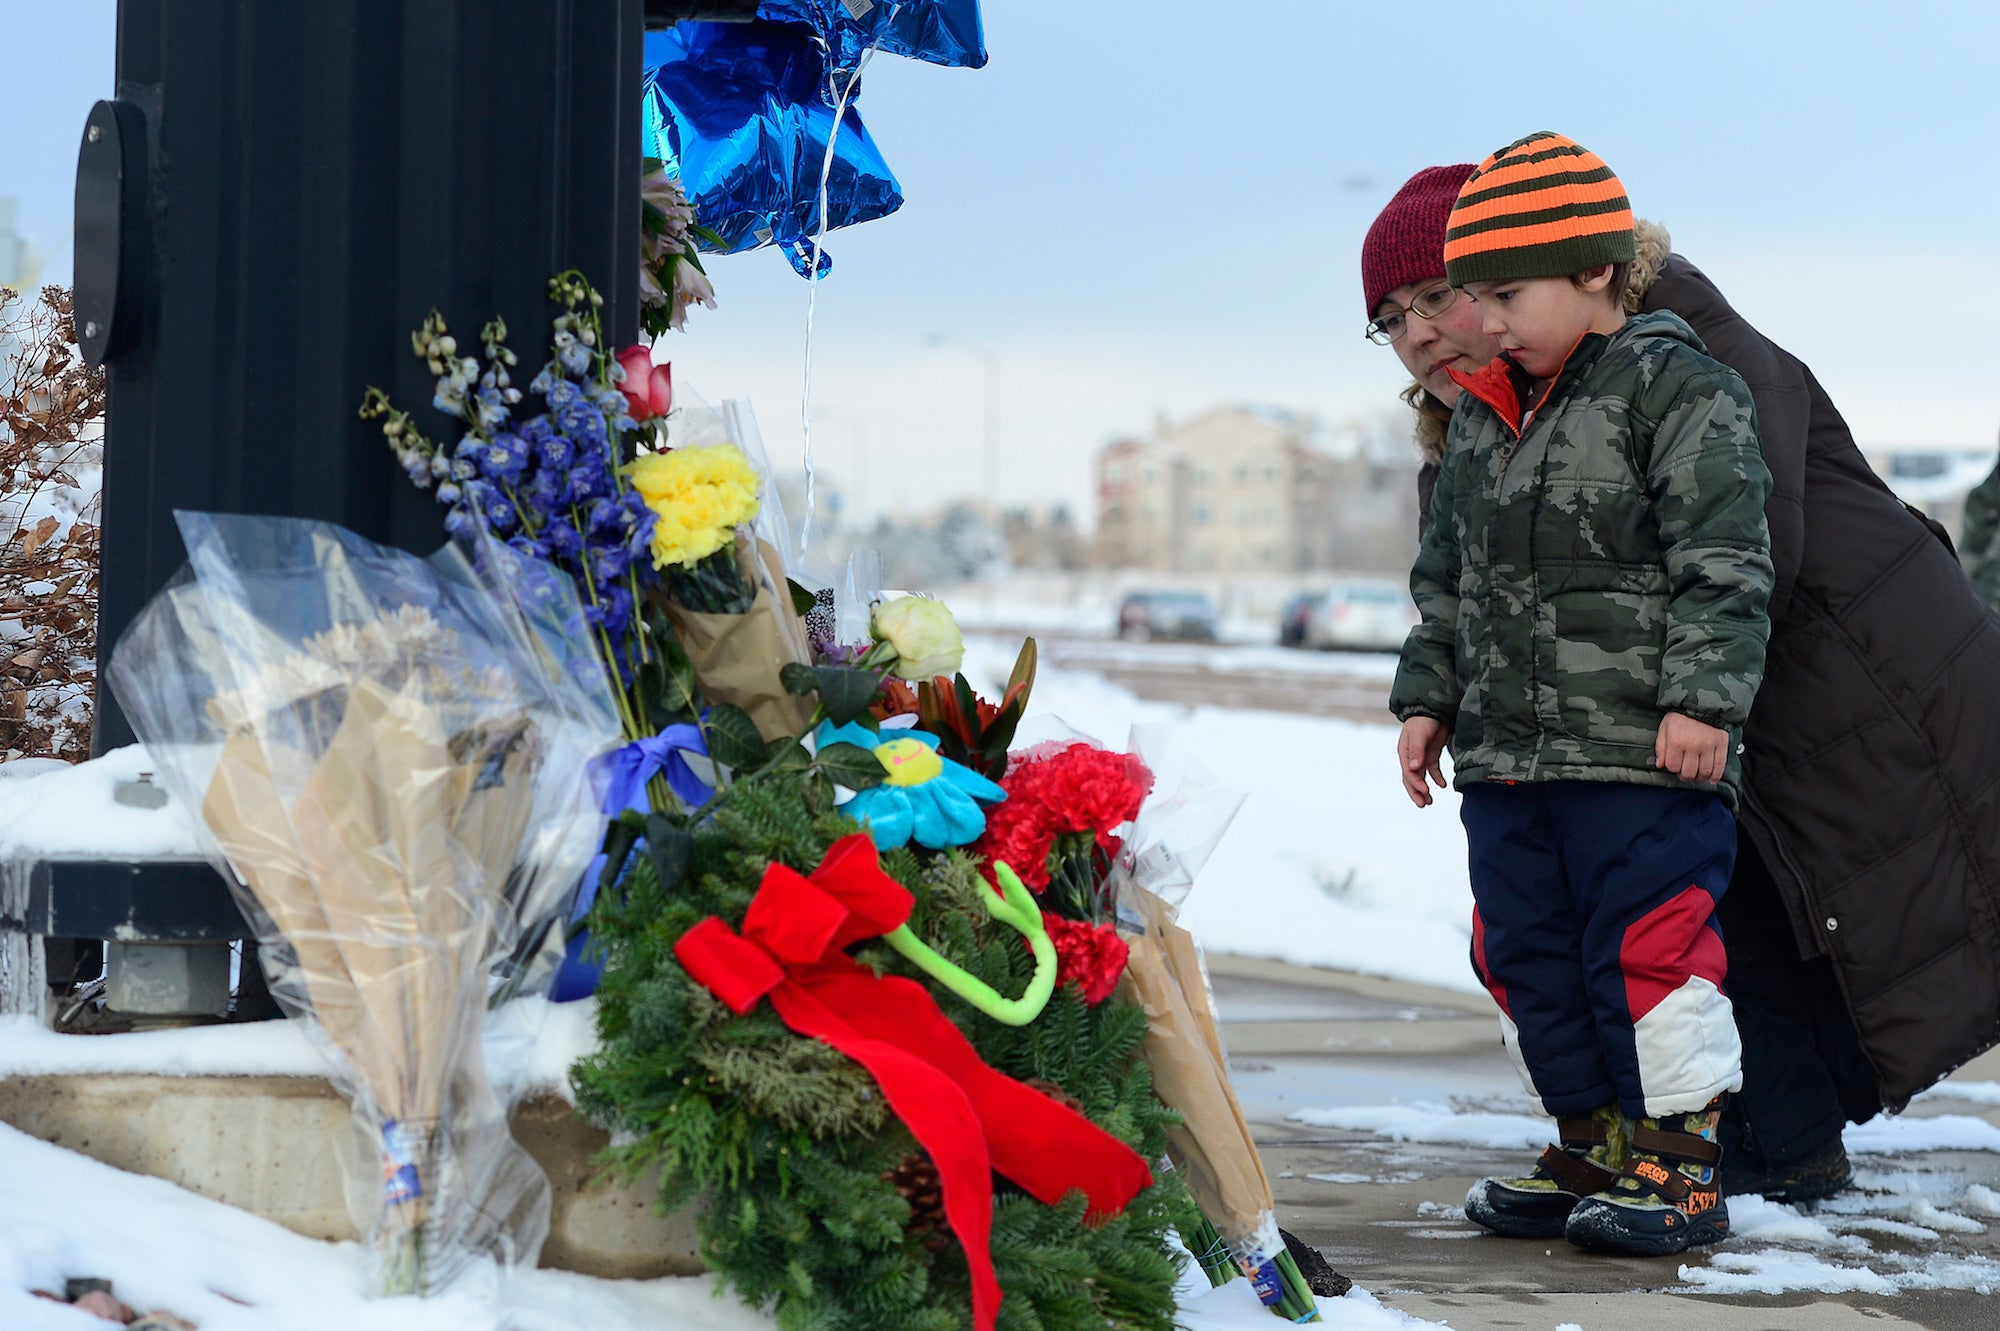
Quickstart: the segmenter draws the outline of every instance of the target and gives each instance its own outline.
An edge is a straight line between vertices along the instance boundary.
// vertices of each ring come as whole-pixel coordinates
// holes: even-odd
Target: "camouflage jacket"
[[[1428,715],[1450,725],[1456,785],[1477,781],[1613,780],[1676,787],[1688,784],[1654,766],[1656,733],[1668,710],[1732,730],[1731,757],[1721,788],[1732,801],[1740,776],[1737,739],[1762,675],[1773,574],[1764,509],[1772,483],[1758,444],[1751,394],[1737,374],[1707,355],[1681,319],[1662,311],[1633,317],[1615,335],[1587,334],[1527,412],[1519,406],[1527,381],[1504,360],[1465,377],[1410,587],[1423,619],[1406,641],[1390,704],[1397,718]]]

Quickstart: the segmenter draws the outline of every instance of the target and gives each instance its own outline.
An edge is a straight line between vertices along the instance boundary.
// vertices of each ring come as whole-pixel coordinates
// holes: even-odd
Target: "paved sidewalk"
[[[1625,1259],[1586,1254],[1563,1243],[1509,1241],[1486,1233],[1465,1220],[1459,1206],[1469,1185],[1480,1175],[1525,1164],[1519,1153],[1461,1146],[1397,1143],[1370,1133],[1306,1127],[1285,1120],[1296,1109],[1519,1095],[1521,1088],[1499,1042],[1497,1023],[1486,998],[1400,982],[1232,957],[1209,957],[1235,1082],[1273,1180],[1281,1225],[1325,1253],[1332,1265],[1392,1308],[1457,1329],[1581,1327],[1585,1331],[1837,1331],[1915,1327],[1939,1331],[1985,1331],[2000,1325],[1994,1299],[1973,1289],[1919,1290],[1896,1294],[1794,1292],[1775,1296],[1696,1294],[1681,1269],[1697,1269],[1725,1254],[1771,1245],[1733,1240],[1677,1258]],[[1859,1222],[1873,1251],[2000,1262],[2000,1225],[1924,1239],[1907,1225]],[[1865,1178],[1942,1174],[2000,1189],[2000,1155],[1984,1152],[1926,1152],[1905,1157],[1860,1159]],[[1928,1101],[1911,1112],[1972,1114],[2000,1126],[2000,1107]],[[2000,1081],[2000,1051],[1962,1068],[1956,1080]],[[1823,1262],[1867,1266],[1869,1250],[1806,1249]]]

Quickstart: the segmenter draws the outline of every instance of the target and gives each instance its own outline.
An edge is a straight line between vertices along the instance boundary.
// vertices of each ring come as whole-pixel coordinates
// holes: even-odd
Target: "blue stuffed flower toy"
[[[934,850],[976,841],[986,826],[983,806],[1002,802],[1007,796],[999,785],[938,753],[938,737],[916,729],[872,731],[853,721],[839,727],[823,724],[815,736],[819,747],[845,742],[873,751],[888,775],[882,784],[859,792],[842,808],[846,814],[866,824],[877,847],[886,850],[914,842]]]

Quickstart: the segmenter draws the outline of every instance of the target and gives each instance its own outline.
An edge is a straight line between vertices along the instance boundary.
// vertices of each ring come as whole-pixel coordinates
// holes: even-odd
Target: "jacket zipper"
[[[1512,395],[1520,421],[1510,420],[1504,408],[1469,383],[1460,386],[1491,407],[1515,434],[1514,446],[1518,447],[1525,439],[1525,430],[1531,427],[1536,414],[1549,401],[1576,351],[1591,334],[1586,333],[1573,344],[1530,407],[1524,412],[1519,412],[1520,400],[1518,394]],[[1538,468],[1533,509],[1529,518],[1528,545],[1528,567],[1532,571],[1537,569],[1535,553],[1535,533],[1539,525],[1539,511],[1543,496],[1547,455],[1545,450],[1543,460],[1544,468]],[[1531,624],[1540,620],[1540,591],[1539,574],[1535,573],[1529,614]],[[1537,741],[1530,774],[1538,767],[1547,729],[1537,710]],[[1506,462],[1512,462],[1510,448]]]

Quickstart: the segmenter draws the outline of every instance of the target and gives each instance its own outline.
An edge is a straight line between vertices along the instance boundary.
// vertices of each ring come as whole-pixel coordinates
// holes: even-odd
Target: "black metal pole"
[[[79,327],[109,358],[98,679],[120,633],[185,558],[171,515],[176,508],[285,514],[333,520],[378,540],[425,552],[443,539],[436,505],[401,475],[375,427],[355,416],[364,387],[379,384],[401,403],[427,403],[433,389],[407,338],[434,304],[469,345],[488,317],[503,316],[525,367],[546,355],[548,277],[578,267],[607,296],[606,323],[619,345],[636,339],[641,47],[645,0],[345,0],[276,4],[254,0],[120,0],[116,104],[94,116],[79,157],[79,213],[123,209],[116,227],[78,226]],[[107,688],[98,689],[94,751],[129,743],[133,733]]]

